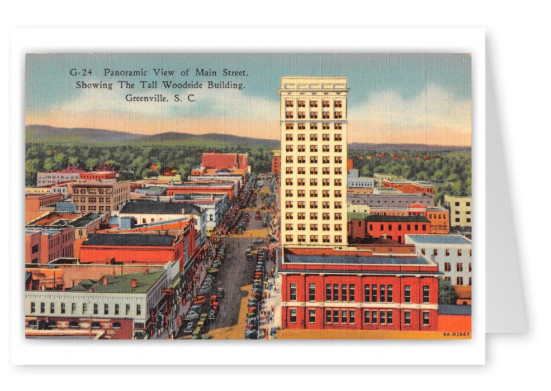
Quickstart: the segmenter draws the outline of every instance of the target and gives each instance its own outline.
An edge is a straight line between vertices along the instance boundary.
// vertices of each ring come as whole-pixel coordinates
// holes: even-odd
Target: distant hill
[[[60,128],[42,125],[30,125],[26,127],[26,143],[60,143],[64,144],[71,143],[95,143],[123,142],[138,139],[141,135],[117,131],[87,128]]]
[[[211,133],[199,135],[175,132],[168,132],[151,135],[143,135],[111,130],[86,128],[60,128],[42,125],[28,125],[26,129],[26,143],[58,144],[113,145],[119,144],[156,145],[182,143],[192,146],[211,148],[238,145],[252,145],[279,149],[281,141],[258,138],[246,137],[217,133]],[[470,150],[469,147],[446,146],[415,144],[382,144],[360,143],[349,143],[348,150],[359,150],[396,151],[400,150],[417,151],[445,151]]]
[[[59,128],[41,125],[30,125],[26,127],[26,143],[61,144],[82,144],[91,145],[98,144],[102,145],[109,144],[117,144],[156,145],[180,143],[184,143],[188,145],[209,147],[222,146],[233,144],[245,145],[245,144],[276,148],[279,148],[279,140],[271,140],[214,133],[199,135],[185,133],[169,132],[152,135],[143,135],[124,132],[101,129],[81,128]]]

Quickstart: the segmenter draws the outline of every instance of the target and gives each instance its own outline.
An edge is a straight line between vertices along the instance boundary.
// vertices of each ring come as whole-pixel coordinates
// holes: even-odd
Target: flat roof
[[[98,213],[89,213],[69,223],[71,225],[75,227],[84,227],[88,225],[98,219],[105,215],[104,214]]]
[[[470,316],[472,312],[472,307],[467,305],[462,306],[460,305],[445,305],[439,304],[438,309],[439,316],[440,315],[466,315]]]
[[[90,234],[87,239],[82,245],[115,246],[145,246],[172,247],[175,236],[170,235],[127,233],[112,233],[107,234]]]
[[[409,257],[383,257],[361,256],[357,256],[317,255],[302,255],[286,254],[284,263],[293,263],[297,264],[304,263],[342,264],[367,265],[419,265],[428,266],[433,264],[429,260],[421,256]]]
[[[143,273],[139,273],[123,274],[115,276],[103,276],[107,278],[107,284],[103,285],[103,279],[97,280],[84,280],[74,287],[68,289],[68,291],[75,292],[87,292],[91,290],[95,293],[147,293],[149,290],[165,272],[164,270],[159,270],[157,271],[152,271],[147,274]],[[136,280],[137,284],[135,288],[131,288],[131,281]]]
[[[234,185],[230,183],[226,182],[205,182],[195,181],[191,183],[186,183],[175,185],[170,186],[170,189],[179,188],[196,187],[200,188],[201,187],[225,187],[232,188]]]
[[[465,237],[461,235],[413,235],[407,234],[406,237],[409,237],[413,242],[421,244],[455,244],[470,245],[472,244],[471,240],[470,240]]]
[[[366,219],[366,221],[371,222],[430,222],[426,217],[422,216],[404,216],[384,215],[369,215]]]
[[[132,202],[127,202],[120,211],[120,214],[186,214],[201,213],[201,209],[188,203],[165,202],[149,201],[134,201]]]

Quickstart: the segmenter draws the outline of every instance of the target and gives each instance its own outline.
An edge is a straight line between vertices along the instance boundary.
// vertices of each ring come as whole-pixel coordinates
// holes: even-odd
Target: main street
[[[265,248],[269,255],[270,244],[273,248],[274,243],[269,243],[268,228],[271,222],[266,213],[273,217],[274,197],[270,190],[271,182],[271,175],[260,175],[256,182],[264,185],[262,187],[256,186],[248,203],[240,208],[241,216],[235,223],[235,230],[227,226],[228,232],[220,238],[226,250],[225,257],[219,268],[215,281],[212,285],[212,294],[216,293],[219,287],[224,290],[224,295],[219,301],[219,313],[214,321],[206,321],[202,334],[202,338],[229,339],[243,339],[245,333],[248,297],[251,291],[257,262],[256,256],[258,249]],[[262,286],[272,288],[274,279],[270,278],[270,271],[276,268],[274,261],[268,254],[265,264]],[[188,322],[183,321],[177,337],[190,338],[190,333],[183,334],[183,330]],[[247,260],[246,252],[248,248],[252,249],[251,253],[254,255],[251,260]],[[203,306],[202,313],[209,313],[208,296],[207,303]],[[186,314],[192,303],[186,303],[182,313]],[[203,273],[207,271],[213,259],[209,259]],[[199,281],[203,281],[204,277],[202,274]],[[264,293],[265,298],[271,293]],[[237,229],[240,225],[244,230]],[[267,206],[269,201],[273,202]]]

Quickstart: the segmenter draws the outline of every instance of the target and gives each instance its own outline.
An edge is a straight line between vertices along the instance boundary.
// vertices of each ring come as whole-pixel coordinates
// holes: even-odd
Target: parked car
[[[199,296],[198,295],[194,301],[193,300],[193,305],[201,305],[205,303],[206,301],[206,297],[202,295]]]
[[[191,334],[193,331],[195,327],[194,323],[192,322],[188,322],[185,327],[183,331],[184,334]]]
[[[224,289],[221,287],[220,286],[217,290],[217,295],[220,299],[221,298],[224,296]]]
[[[258,339],[258,331],[256,330],[246,330],[245,333],[245,339]]]
[[[214,310],[210,310],[208,315],[208,319],[211,321],[212,321],[216,320],[217,314],[218,313]]]
[[[202,305],[201,305],[195,304],[197,305],[193,305],[190,309],[190,311],[192,311],[198,313],[198,314],[202,312]]]
[[[197,320],[199,318],[199,314],[192,311],[191,311],[187,313],[184,319],[186,321],[190,321]]]

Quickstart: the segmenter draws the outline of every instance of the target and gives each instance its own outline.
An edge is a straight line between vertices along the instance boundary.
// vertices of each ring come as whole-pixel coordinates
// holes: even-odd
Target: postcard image
[[[25,335],[27,339],[158,340],[217,339],[255,340],[408,339],[472,339],[472,135],[471,58],[470,53],[412,53],[234,54],[28,53],[25,60]]]

